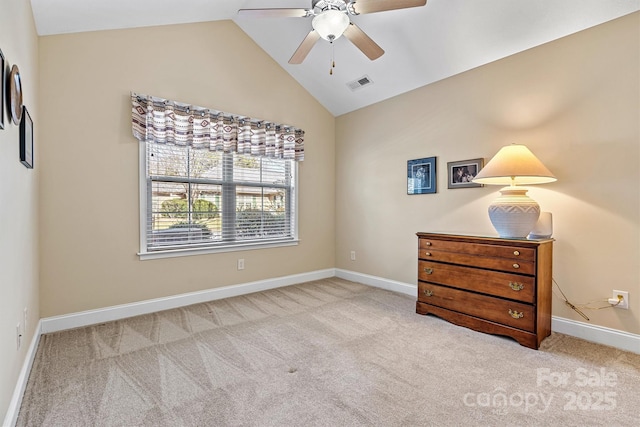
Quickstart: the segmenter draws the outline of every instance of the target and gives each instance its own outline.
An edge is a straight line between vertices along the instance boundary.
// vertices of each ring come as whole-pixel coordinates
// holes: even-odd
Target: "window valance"
[[[204,149],[271,158],[301,161],[304,159],[304,131],[291,126],[232,114],[155,97],[131,93],[133,135],[141,141],[188,146],[197,149]]]

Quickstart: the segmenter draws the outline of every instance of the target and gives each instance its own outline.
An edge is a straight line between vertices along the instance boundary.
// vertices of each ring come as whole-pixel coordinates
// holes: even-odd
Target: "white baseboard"
[[[613,347],[623,350],[635,353],[640,354],[640,335],[633,334],[615,329],[605,327],[553,316],[552,319],[552,331],[568,335],[588,341]]]
[[[613,347],[626,351],[640,354],[640,335],[637,335],[618,330],[571,320],[554,316],[552,318],[552,330],[561,333],[588,341]],[[344,279],[413,296],[417,296],[417,288],[415,285],[399,282],[365,274],[341,269],[336,269],[336,276]]]
[[[228,286],[201,291],[188,293],[167,297],[114,306],[64,315],[45,318],[42,319],[41,333],[48,333],[86,326],[166,310],[214,300],[243,295],[320,279],[335,277],[335,269],[326,269],[305,273]]]
[[[342,269],[327,269],[293,275],[195,292],[92,310],[41,319],[40,333],[47,333],[96,324],[159,311],[225,298],[321,279],[335,277],[412,296],[418,295],[416,285]],[[552,330],[579,338],[633,352],[640,353],[640,336],[622,331],[575,321],[554,316],[552,320]]]
[[[2,426],[15,426],[18,416],[24,394],[35,357],[42,332],[41,329],[42,325],[42,321],[39,321],[36,327],[22,367],[10,402]]]
[[[335,269],[336,277],[351,281],[400,293],[412,296],[417,296],[417,286],[415,285],[386,279],[379,277],[356,272],[340,269]]]

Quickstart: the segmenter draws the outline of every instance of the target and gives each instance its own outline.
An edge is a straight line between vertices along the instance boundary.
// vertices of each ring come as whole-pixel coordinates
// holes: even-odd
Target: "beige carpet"
[[[544,341],[539,352],[521,346],[511,339],[482,334],[447,323],[435,317],[416,315],[414,298],[338,279],[329,279],[42,336],[18,420],[18,426],[382,426],[453,425],[638,426],[640,418],[640,356],[554,333]]]

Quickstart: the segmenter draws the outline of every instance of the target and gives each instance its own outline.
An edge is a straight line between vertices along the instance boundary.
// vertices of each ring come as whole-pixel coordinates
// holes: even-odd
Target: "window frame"
[[[147,181],[147,141],[139,141],[139,228],[140,250],[137,254],[141,260],[168,258],[216,253],[221,253],[270,248],[292,246],[299,245],[298,205],[298,161],[292,161],[291,172],[294,184],[291,193],[294,201],[287,201],[294,204],[290,208],[292,212],[293,225],[290,238],[280,238],[269,240],[234,241],[229,243],[221,242],[211,246],[166,249],[148,250],[147,241],[147,227],[148,217],[151,207],[152,199]],[[224,184],[220,186],[227,186],[231,185],[238,186],[247,184],[242,182],[238,182],[234,184]],[[270,187],[273,185],[257,185],[252,182],[251,186]]]

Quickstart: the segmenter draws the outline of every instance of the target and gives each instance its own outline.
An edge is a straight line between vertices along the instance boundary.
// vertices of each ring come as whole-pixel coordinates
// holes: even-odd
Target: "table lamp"
[[[525,238],[535,226],[540,214],[540,208],[537,202],[526,195],[528,189],[517,186],[555,182],[557,179],[525,145],[512,144],[501,148],[498,152],[472,180],[476,183],[494,185],[509,185],[500,190],[501,196],[494,200],[488,209],[490,220],[501,238]]]

